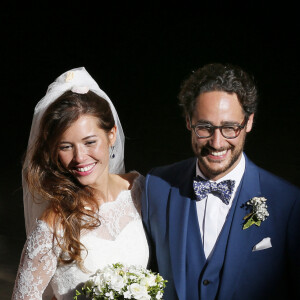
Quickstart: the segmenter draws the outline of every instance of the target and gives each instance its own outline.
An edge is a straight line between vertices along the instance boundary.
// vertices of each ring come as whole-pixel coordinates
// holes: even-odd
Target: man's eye
[[[196,127],[200,130],[210,130],[211,128],[211,126],[209,125],[199,125]]]
[[[231,131],[235,131],[239,128],[236,126],[224,126],[223,129],[226,130]]]

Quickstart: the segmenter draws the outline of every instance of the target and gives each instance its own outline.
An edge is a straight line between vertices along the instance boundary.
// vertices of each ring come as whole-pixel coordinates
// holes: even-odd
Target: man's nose
[[[217,127],[214,131],[214,132],[210,139],[210,146],[211,146],[215,149],[220,149],[220,148],[224,147],[225,141],[226,140],[221,133],[220,129],[218,128]]]

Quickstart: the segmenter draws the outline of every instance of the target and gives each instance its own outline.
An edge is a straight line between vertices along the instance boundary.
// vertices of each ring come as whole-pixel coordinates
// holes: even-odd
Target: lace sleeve
[[[41,300],[43,293],[56,270],[57,264],[57,254],[54,249],[53,244],[53,235],[44,221],[37,221],[37,225],[26,241],[23,249],[12,296],[12,300],[21,300],[25,299],[36,300]]]
[[[145,178],[143,175],[139,174],[135,180],[131,190],[131,194],[133,202],[136,208],[140,215],[141,215],[141,196],[144,188],[145,182]]]

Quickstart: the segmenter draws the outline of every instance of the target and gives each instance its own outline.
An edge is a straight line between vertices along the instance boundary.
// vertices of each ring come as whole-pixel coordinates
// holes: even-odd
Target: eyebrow
[[[88,140],[86,139],[97,137],[96,135],[92,135],[88,136],[82,139],[83,140]]]
[[[82,139],[83,141],[87,140],[91,138],[98,137],[95,135],[92,135],[85,137]],[[71,142],[65,141],[61,141],[60,144],[68,144]]]
[[[221,127],[223,125],[239,125],[240,123],[236,121],[222,121],[221,123]],[[215,125],[211,122],[207,120],[201,119],[196,122],[197,125],[202,124],[206,124],[214,126]]]

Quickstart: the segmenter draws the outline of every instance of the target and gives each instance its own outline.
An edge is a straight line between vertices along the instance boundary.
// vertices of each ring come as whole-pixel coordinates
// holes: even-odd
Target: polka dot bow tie
[[[231,180],[225,180],[218,183],[213,181],[209,181],[204,179],[199,176],[198,176],[194,178],[193,185],[195,193],[197,197],[197,200],[200,200],[206,197],[208,193],[211,193],[218,197],[227,205],[228,205],[235,185],[235,181]]]

